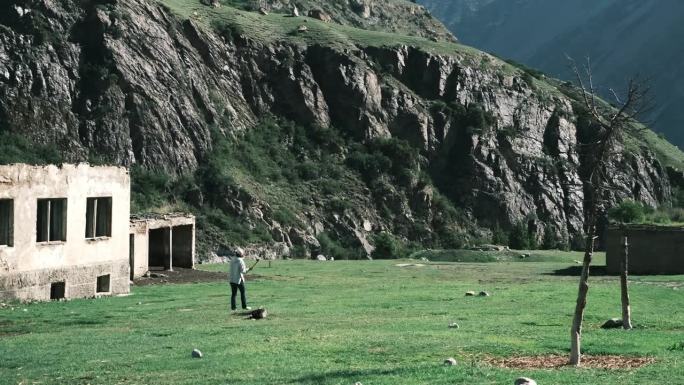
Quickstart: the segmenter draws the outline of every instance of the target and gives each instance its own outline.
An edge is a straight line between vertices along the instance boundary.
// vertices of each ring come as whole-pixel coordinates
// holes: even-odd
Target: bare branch
[[[617,94],[614,90],[615,89],[611,88],[609,90],[613,95],[615,99],[618,104],[622,104],[622,102]]]
[[[588,78],[590,89],[591,97],[592,109],[596,109],[595,94],[595,88],[594,90],[591,62],[590,56],[586,56],[586,61],[587,61],[585,70]]]

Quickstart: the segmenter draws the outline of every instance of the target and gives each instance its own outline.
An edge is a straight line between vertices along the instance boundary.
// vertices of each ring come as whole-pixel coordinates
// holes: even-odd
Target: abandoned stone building
[[[621,257],[623,250],[623,236],[627,236],[629,245],[628,252],[628,268],[630,274],[644,275],[653,274],[684,274],[684,227],[678,227],[647,225],[629,225],[624,227],[613,226],[608,229],[606,251],[606,261],[608,273],[617,275],[620,271]]]
[[[151,214],[142,216],[136,215],[131,216],[129,242],[130,247],[129,251],[130,255],[131,279],[139,277],[150,271],[159,270],[171,270],[175,267],[188,268],[194,268],[195,254],[195,217],[187,214],[172,214],[162,215]]]
[[[130,207],[130,182],[127,170],[119,167],[92,167],[88,165],[38,166],[17,164],[0,166],[0,299],[37,300],[90,297],[125,293],[129,291],[128,231]]]
[[[88,165],[36,166],[17,164],[0,167],[0,300],[43,300],[69,298],[85,298],[128,293],[131,279],[144,275],[148,270],[171,270],[175,267],[193,268],[195,256],[195,218],[190,215],[179,214],[136,216],[130,216],[130,179],[127,169],[116,167],[92,167]]]

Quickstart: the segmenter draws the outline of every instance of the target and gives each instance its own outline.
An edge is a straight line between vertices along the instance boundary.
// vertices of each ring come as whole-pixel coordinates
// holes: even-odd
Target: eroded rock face
[[[17,13],[0,4],[0,121],[0,125],[40,143],[58,143],[73,161],[87,159],[89,154],[102,154],[115,163],[126,165],[138,164],[175,173],[194,171],[212,147],[210,127],[221,127],[226,135],[238,135],[254,126],[261,116],[275,114],[307,126],[335,126],[362,140],[390,136],[405,139],[422,150],[438,188],[486,226],[509,227],[534,215],[537,226],[560,236],[581,234],[584,211],[582,164],[572,102],[560,93],[536,89],[489,54],[461,53],[439,55],[412,47],[336,49],[320,45],[304,46],[279,43],[265,45],[246,36],[222,36],[191,20],[179,20],[154,1],[130,0],[104,6],[67,0],[35,3],[29,12]],[[300,243],[315,249],[314,235],[323,227],[353,235],[369,254],[372,250],[365,228],[381,230],[387,225],[368,198],[362,214],[349,218],[320,212],[312,216],[310,229],[281,229],[270,220],[264,204],[242,199],[239,192],[225,195],[225,210],[266,222],[285,245]],[[646,148],[635,154],[615,157],[614,174],[618,190],[611,190],[609,199],[632,197],[653,205],[670,197],[666,171]],[[432,215],[433,188],[417,185],[411,196],[393,203],[410,218],[413,212]],[[27,17],[48,21],[49,39],[37,32],[16,27]],[[357,8],[368,2],[354,0],[352,6]],[[481,121],[481,127],[473,127],[473,119]]]

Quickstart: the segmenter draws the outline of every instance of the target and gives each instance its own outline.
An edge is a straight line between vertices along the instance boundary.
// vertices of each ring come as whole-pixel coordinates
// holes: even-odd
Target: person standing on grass
[[[231,289],[231,310],[236,310],[236,299],[237,291],[240,290],[242,309],[247,310],[251,310],[247,305],[245,290],[245,282],[244,275],[250,270],[246,266],[244,259],[245,254],[243,248],[236,248],[235,254],[231,260],[230,267],[229,277]]]

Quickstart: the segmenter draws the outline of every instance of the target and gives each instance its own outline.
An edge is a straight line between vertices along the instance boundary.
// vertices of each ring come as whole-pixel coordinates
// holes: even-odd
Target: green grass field
[[[636,329],[629,332],[619,330],[605,331],[598,327],[605,319],[620,315],[619,291],[617,277],[597,276],[592,281],[584,333],[584,352],[593,355],[653,356],[657,362],[636,370],[561,369],[547,370],[500,369],[484,363],[485,358],[567,353],[570,321],[576,293],[577,277],[553,273],[575,265],[576,255],[553,254],[550,262],[512,262],[478,263],[422,262],[425,266],[399,267],[395,264],[412,261],[339,262],[277,261],[270,268],[264,262],[254,272],[260,276],[247,285],[252,306],[266,306],[272,315],[263,321],[244,320],[227,312],[227,285],[219,283],[134,287],[130,297],[18,305],[0,310],[0,384],[352,384],[358,380],[364,384],[510,384],[520,375],[532,376],[541,384],[684,384],[684,276],[634,277],[631,291]],[[463,297],[467,290],[488,290],[492,297]],[[446,357],[455,357],[460,364],[451,368],[441,365]],[[199,348],[206,357],[192,360],[191,349]],[[226,270],[224,265],[203,267],[214,270]],[[450,322],[458,322],[460,329],[447,328]]]

